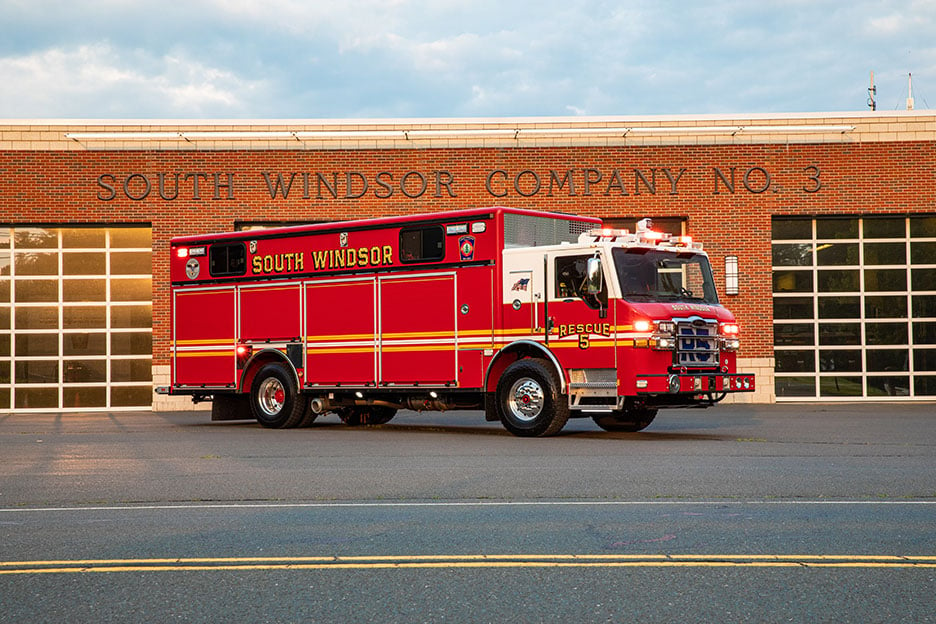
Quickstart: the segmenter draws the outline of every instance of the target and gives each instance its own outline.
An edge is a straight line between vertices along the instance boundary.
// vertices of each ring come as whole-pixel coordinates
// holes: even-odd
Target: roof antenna
[[[876,87],[874,84],[874,74],[873,69],[870,73],[870,86],[868,89],[868,105],[872,111],[876,111]]]
[[[913,110],[914,106],[914,100],[912,96],[912,73],[908,73],[908,97],[906,101],[906,107],[908,111]]]

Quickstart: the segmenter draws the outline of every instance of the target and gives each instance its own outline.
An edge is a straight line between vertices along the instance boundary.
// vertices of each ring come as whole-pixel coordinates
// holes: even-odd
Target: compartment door
[[[240,340],[246,342],[296,342],[301,340],[301,285],[298,283],[240,287],[239,291],[240,303]]]
[[[377,362],[376,284],[374,278],[358,278],[342,280],[327,280],[305,283],[306,309],[306,384],[333,386],[338,385],[371,385],[375,383]]]
[[[236,320],[236,291],[234,287],[174,290],[173,301],[173,384],[177,386],[215,388],[235,387],[236,382],[235,338]]]
[[[379,381],[383,384],[408,385],[457,385],[458,365],[456,331],[456,277],[453,273],[382,277],[379,281],[379,299],[380,321],[379,333],[380,355]]]

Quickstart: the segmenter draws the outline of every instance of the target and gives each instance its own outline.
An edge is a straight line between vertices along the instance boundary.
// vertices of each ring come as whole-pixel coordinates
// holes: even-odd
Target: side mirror
[[[587,294],[595,295],[602,291],[603,285],[603,277],[600,258],[597,256],[587,259],[585,289]]]

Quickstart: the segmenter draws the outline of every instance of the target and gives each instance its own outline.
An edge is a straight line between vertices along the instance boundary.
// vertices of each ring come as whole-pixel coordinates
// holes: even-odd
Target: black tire
[[[306,412],[301,421],[297,426],[301,428],[310,427],[319,415],[307,408]]]
[[[608,414],[597,415],[592,417],[593,421],[601,428],[610,432],[637,432],[642,430],[649,426],[653,421],[657,414],[657,409],[651,408],[634,408],[629,410],[618,410]]]
[[[299,393],[295,378],[283,365],[271,363],[262,367],[251,384],[250,405],[252,414],[262,426],[270,428],[294,428],[304,421],[308,407],[308,399]]]
[[[495,399],[498,415],[504,427],[512,434],[523,437],[549,436],[558,433],[565,425],[570,415],[567,397],[560,392],[561,386],[557,374],[542,361],[534,359],[524,359],[513,363],[507,368],[498,382]]]
[[[343,423],[349,426],[374,425],[381,425],[390,421],[398,411],[394,408],[383,406],[371,406],[369,407],[360,407],[342,408],[337,411],[339,417]]]

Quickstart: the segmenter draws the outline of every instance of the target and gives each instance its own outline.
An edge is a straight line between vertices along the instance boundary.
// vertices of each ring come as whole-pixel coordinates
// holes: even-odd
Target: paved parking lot
[[[710,410],[664,411],[647,431],[633,434],[604,433],[588,420],[572,421],[561,435],[544,439],[517,439],[478,413],[401,414],[388,425],[353,429],[328,416],[304,430],[266,430],[251,422],[211,423],[207,413],[147,413],[10,415],[0,418],[0,544],[0,621],[196,619],[202,621],[674,621],[932,621],[936,604],[936,410],[933,405],[868,405],[727,406]]]

